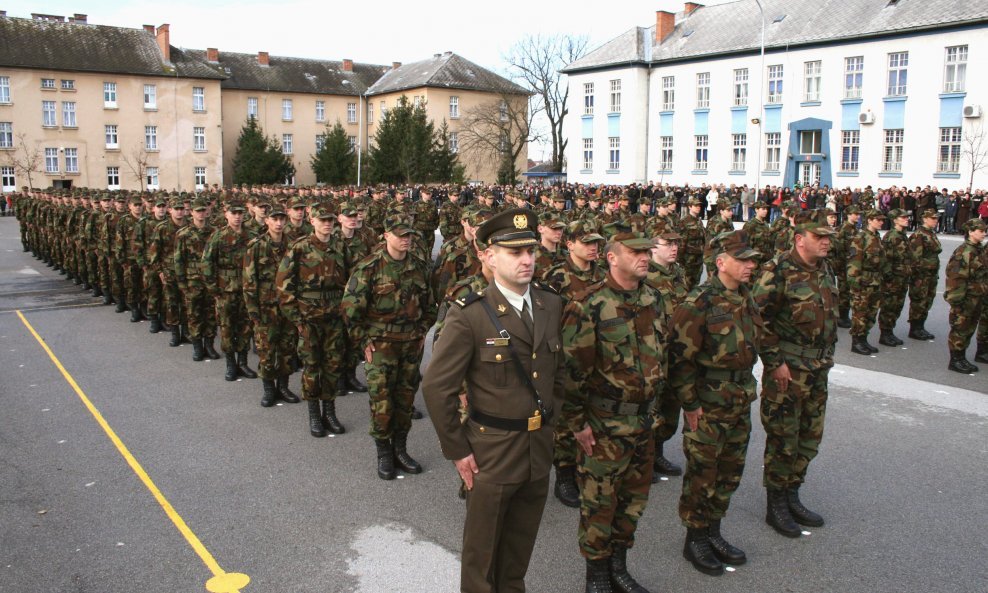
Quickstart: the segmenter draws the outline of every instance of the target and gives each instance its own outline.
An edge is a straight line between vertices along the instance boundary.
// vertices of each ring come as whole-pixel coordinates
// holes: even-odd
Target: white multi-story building
[[[678,184],[725,183],[793,186],[797,182],[843,187],[934,186],[960,190],[971,183],[970,151],[988,151],[988,77],[978,74],[988,55],[988,3],[954,0],[764,0],[765,52],[761,57],[762,14],[756,0],[743,0],[710,7],[688,2],[681,13],[658,11],[654,27],[635,27],[564,68],[569,80],[566,165],[569,182],[615,184],[649,181]],[[974,187],[988,187],[988,169],[974,174]]]

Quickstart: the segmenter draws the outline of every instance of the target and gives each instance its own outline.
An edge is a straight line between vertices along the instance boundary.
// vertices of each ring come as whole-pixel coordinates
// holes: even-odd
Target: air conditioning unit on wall
[[[859,124],[873,124],[876,120],[875,116],[872,112],[868,111],[869,112],[859,113],[858,120]]]
[[[963,116],[966,118],[980,118],[982,115],[982,107],[979,105],[968,105],[963,107]]]

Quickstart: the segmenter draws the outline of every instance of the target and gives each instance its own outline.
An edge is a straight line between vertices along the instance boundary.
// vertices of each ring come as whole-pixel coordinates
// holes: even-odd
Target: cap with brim
[[[168,203],[168,206],[174,209],[184,209],[185,205],[184,200],[178,197],[172,197]]]
[[[384,228],[385,232],[402,237],[411,234],[417,234],[410,221],[407,217],[398,215],[386,217]]]
[[[488,245],[497,245],[507,247],[521,247],[537,245],[538,241],[536,237],[537,217],[528,209],[510,209],[497,214],[484,222],[479,226],[476,236],[478,240]]]
[[[662,239],[668,241],[680,241],[682,238],[682,236],[676,232],[672,230],[666,230],[655,236],[659,239]]]
[[[238,212],[245,212],[246,208],[243,202],[234,200],[230,200],[224,205],[224,209],[233,213]]]
[[[477,227],[494,216],[494,212],[485,208],[476,208],[471,211],[469,221],[472,226]]]
[[[975,230],[979,230],[984,231],[988,230],[988,226],[986,226],[985,222],[979,218],[975,218],[967,221],[963,226],[963,231],[969,232]]]
[[[718,199],[717,204],[717,209],[722,211],[725,210],[732,209],[733,207],[730,201],[725,199]]]
[[[882,219],[886,218],[885,214],[880,211],[881,210],[873,209],[865,212],[865,218],[869,220],[872,219]]]
[[[820,236],[832,236],[838,233],[824,221],[822,221],[809,212],[801,212],[796,215],[794,230],[797,233],[811,233]]]
[[[343,201],[339,206],[339,214],[341,215],[350,217],[357,216],[358,212],[358,207],[354,202],[350,201]]]
[[[270,204],[270,207],[268,213],[268,217],[279,216],[287,216],[287,209],[286,209],[283,201],[275,201]]]
[[[548,228],[555,229],[561,229],[566,228],[566,223],[558,214],[552,213],[542,214],[540,218],[540,224]]]
[[[193,200],[190,208],[194,211],[206,210],[210,207],[208,201],[203,198],[198,198]]]
[[[768,203],[759,201],[754,204],[753,208],[757,210],[758,209],[770,209],[770,205]]]
[[[935,209],[926,209],[921,212],[921,218],[939,218],[939,212]]]
[[[908,213],[904,210],[900,209],[894,209],[888,212],[888,218],[892,219],[904,217],[908,217]]]
[[[654,241],[646,236],[642,233],[636,232],[623,231],[617,233],[612,237],[612,241],[623,245],[633,250],[640,251],[649,250],[654,247]]]
[[[753,259],[760,256],[761,253],[751,248],[748,233],[743,230],[736,230],[722,233],[716,236],[714,240],[715,253],[720,254],[725,254],[739,260],[744,260]]]
[[[564,202],[567,200],[566,199],[563,195],[559,194],[553,194],[551,197],[551,201],[556,202]]]
[[[306,207],[306,202],[304,198],[300,196],[295,196],[289,200],[288,204],[288,208],[302,208]]]
[[[703,203],[699,198],[693,197],[687,201],[687,205],[690,206],[701,206],[704,204]]]
[[[567,233],[569,240],[578,241],[583,243],[602,242],[606,239],[597,232],[597,227],[592,223],[580,220],[570,223],[567,228]]]
[[[852,205],[847,207],[844,211],[845,215],[857,215],[861,214],[861,210],[857,205]]]
[[[311,212],[311,217],[313,218],[325,220],[328,219],[335,219],[335,215],[331,209],[326,205],[318,204],[313,206]]]
[[[113,198],[113,201],[120,203],[125,203],[127,202],[127,198],[122,195],[118,195]]]
[[[129,200],[129,204],[136,205],[143,205],[143,200],[141,196],[139,195],[132,195]]]

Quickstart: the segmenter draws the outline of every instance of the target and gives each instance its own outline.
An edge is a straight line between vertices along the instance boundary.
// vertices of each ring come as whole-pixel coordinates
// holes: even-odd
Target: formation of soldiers
[[[890,211],[894,229],[879,237],[885,214],[848,207],[840,229],[833,210],[806,211],[790,201],[781,205],[783,216],[770,225],[768,204],[755,203],[756,216],[735,231],[732,203],[722,199],[705,226],[699,199],[690,199],[680,215],[674,196],[639,202],[633,213],[626,193],[576,195],[571,210],[562,195],[544,191],[535,203],[523,193],[481,191],[466,205],[460,192],[443,190],[439,207],[432,190],[284,188],[257,187],[194,195],[76,190],[25,193],[15,199],[24,248],[134,322],[148,320],[150,333],[169,332],[171,347],[191,342],[193,361],[226,357],[225,380],[261,378],[263,406],[301,401],[288,387],[290,374],[300,371],[310,433],[314,438],[347,431],[336,414],[335,397],[351,391],[368,391],[378,474],[383,480],[423,470],[407,451],[426,333],[435,325],[438,340],[449,308],[472,302],[493,282],[483,238],[510,213],[533,232],[534,275],[540,289],[558,294],[564,306],[560,336],[566,356],[566,396],[553,432],[554,495],[565,505],[580,508],[580,550],[588,561],[587,591],[646,591],[628,575],[625,559],[653,481],[685,472],[662,454],[685,417],[683,448],[687,461],[679,512],[687,532],[683,555],[702,573],[721,574],[725,565],[745,563],[745,553],[725,540],[719,527],[743,472],[756,384],[752,371],[756,358],[764,360],[761,418],[767,434],[764,468],[768,524],[786,537],[800,537],[800,525],[821,526],[824,518],[803,506],[798,493],[822,437],[827,391],[839,327],[850,327],[853,353],[877,353],[866,339],[877,315],[883,346],[902,344],[892,331],[909,295],[910,338],[932,340],[924,325],[936,292],[941,246],[936,236],[937,211],[922,212],[923,226],[907,237],[905,212]],[[950,370],[977,372],[964,353],[977,327],[977,362],[988,362],[988,265],[984,223],[976,219],[964,225],[965,239],[948,263],[946,299],[950,305]],[[260,359],[256,373],[247,362],[252,342]],[[444,238],[435,260],[432,255],[437,229]],[[462,420],[471,414],[463,391]],[[355,375],[363,363],[367,386]]]

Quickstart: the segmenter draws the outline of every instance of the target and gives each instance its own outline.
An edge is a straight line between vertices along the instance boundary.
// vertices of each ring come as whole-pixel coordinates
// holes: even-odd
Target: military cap
[[[551,201],[556,202],[565,202],[566,198],[561,194],[557,193],[553,193],[551,196]]]
[[[909,217],[908,213],[902,209],[893,209],[888,212],[887,218],[892,219],[903,217]]]
[[[175,196],[170,199],[168,203],[168,206],[174,209],[185,209],[185,204],[183,199],[179,197]]]
[[[726,231],[718,235],[713,240],[714,253],[719,254],[726,254],[736,259],[742,260],[753,259],[762,255],[750,246],[749,234],[743,230]]]
[[[596,231],[599,231],[593,222],[584,220],[578,220],[570,223],[567,228],[567,235],[570,240],[583,242],[581,243],[602,242],[606,239]]]
[[[704,204],[703,203],[698,197],[694,196],[688,199],[687,204],[689,206],[701,206]]]
[[[631,230],[631,227],[621,223],[611,223],[617,224],[618,231],[612,237],[612,241],[623,245],[635,251],[641,251],[650,250],[654,245],[654,241],[646,236],[642,233]]]
[[[868,220],[882,218],[886,218],[885,214],[876,209],[872,209],[865,212],[864,215],[865,219]]]
[[[114,202],[125,203],[127,202],[127,198],[124,194],[120,193],[119,193],[114,196],[113,200]]]
[[[921,211],[921,218],[939,218],[939,213],[936,209],[932,209],[928,208]]]
[[[671,228],[664,228],[663,230],[656,234],[656,239],[662,239],[668,241],[677,241],[677,242],[682,240],[682,236]]]
[[[543,226],[554,229],[566,228],[566,223],[558,213],[554,212],[546,212],[540,216],[540,224]]]
[[[797,203],[791,200],[788,200],[781,203],[781,209],[788,212],[798,209]]]
[[[845,215],[861,214],[861,208],[856,205],[851,205],[844,209]]]
[[[351,217],[357,215],[358,211],[358,207],[354,202],[350,201],[345,201],[340,203],[338,209],[340,215]]]
[[[965,232],[969,232],[975,230],[988,231],[985,222],[979,218],[973,218],[964,223],[963,227],[962,227]]]
[[[419,189],[420,194],[425,193],[431,195],[433,194],[433,189],[427,186],[424,186]]]
[[[616,195],[612,195],[612,196],[607,197],[606,202],[614,204],[618,203],[620,198]]]
[[[834,209],[827,207],[828,208],[823,208],[821,211],[823,216],[832,216],[830,215],[836,216],[836,212]]]
[[[589,198],[586,194],[579,194],[575,196],[575,200],[578,201],[586,201],[591,198]]]
[[[275,200],[270,203],[270,207],[268,213],[268,217],[279,216],[287,216],[287,210],[284,204],[284,201],[279,200]]]
[[[271,200],[264,196],[258,196],[254,202],[254,206],[258,208],[266,208],[270,210],[272,204]]]
[[[717,200],[716,206],[718,210],[727,210],[733,207],[730,201],[723,198]]]
[[[831,236],[838,233],[824,221],[822,221],[809,212],[799,212],[794,217],[795,223],[794,232],[800,234],[808,232],[820,236]]]
[[[331,208],[327,204],[317,203],[310,209],[310,216],[319,219],[335,219],[335,214]]]
[[[287,205],[288,208],[303,208],[307,206],[306,201],[304,197],[296,195],[290,198]]]
[[[231,212],[238,212],[236,211],[245,212],[246,208],[242,201],[232,199],[227,201],[224,205],[224,209]]]
[[[417,234],[412,225],[411,221],[408,217],[400,215],[391,215],[386,218],[384,222],[384,231],[401,237],[411,234]]]
[[[132,204],[141,205],[143,204],[143,200],[141,196],[137,194],[130,196],[128,204]]]
[[[471,213],[471,216],[469,220],[472,226],[477,227],[491,218],[494,214],[494,212],[485,208],[474,208]]]
[[[207,210],[209,207],[209,201],[202,197],[198,197],[192,201],[191,209],[195,211],[200,210]]]
[[[766,202],[762,201],[756,201],[753,206],[754,209],[770,209],[770,205]]]
[[[477,230],[476,236],[479,241],[488,245],[499,245],[507,247],[519,247],[532,246],[538,243],[536,236],[537,218],[531,210],[517,208],[503,211],[483,222]]]

